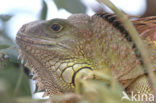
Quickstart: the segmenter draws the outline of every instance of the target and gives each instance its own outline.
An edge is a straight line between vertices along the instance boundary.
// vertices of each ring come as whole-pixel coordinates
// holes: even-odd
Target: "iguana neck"
[[[128,37],[126,38],[125,34],[122,33],[127,33],[122,26],[120,28],[121,24],[117,23],[118,24],[114,24],[109,21],[98,15],[94,15],[92,18],[93,24],[92,23],[93,29],[93,45],[95,52],[94,51],[96,65],[98,65],[95,67],[102,69],[106,68],[111,69],[112,73],[112,75],[119,79],[119,78],[122,79],[122,76],[128,73],[133,69],[140,68],[140,62],[135,52],[132,44],[130,39]],[[124,77],[124,79],[129,79],[137,77],[135,76],[136,77],[131,76],[132,77]],[[122,28],[124,30],[121,32]],[[118,25],[119,27],[117,27]]]

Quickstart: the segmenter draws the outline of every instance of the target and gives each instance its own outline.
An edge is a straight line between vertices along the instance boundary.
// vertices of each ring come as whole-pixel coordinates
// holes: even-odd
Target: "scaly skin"
[[[141,67],[143,66],[141,57],[134,44],[127,32],[116,18],[115,16],[107,13],[103,13],[101,14],[96,14],[91,17],[84,14],[75,14],[71,16],[67,19],[54,19],[46,21],[37,21],[26,24],[20,29],[16,38],[17,44],[20,46],[21,54],[27,62],[26,66],[30,67],[34,74],[34,78],[40,90],[44,89],[46,94],[50,96],[56,94],[68,92],[73,92],[76,82],[81,76],[86,75],[91,71],[95,70],[99,70],[103,71],[107,73],[111,70],[111,74],[116,78],[129,94],[130,91],[145,93],[152,93],[151,85],[147,79],[146,74]],[[153,71],[155,71],[156,57],[156,48],[154,40],[148,39],[155,36],[153,32],[151,33],[146,33],[142,37],[147,45],[151,55],[152,62],[154,66]],[[148,26],[147,23],[152,24],[152,21],[156,20],[156,17],[152,17],[155,19],[146,22],[142,26],[141,21],[147,19],[145,18],[140,21],[133,21],[140,34],[142,34],[148,29],[140,29],[144,27],[155,27],[156,24],[150,25]],[[156,30],[155,28],[150,30]]]

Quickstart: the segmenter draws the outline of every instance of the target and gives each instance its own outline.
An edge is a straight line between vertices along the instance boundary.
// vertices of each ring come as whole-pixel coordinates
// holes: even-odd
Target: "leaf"
[[[4,80],[9,86],[8,94],[11,96],[21,97],[22,96],[31,96],[31,93],[29,81],[28,77],[24,74],[22,66],[19,65],[9,61],[6,61],[7,65],[3,67],[0,67],[0,79]]]
[[[42,7],[40,17],[41,20],[45,20],[47,17],[47,9],[48,11],[47,3],[43,0],[42,1]]]
[[[10,103],[11,99],[10,97],[10,93],[9,90],[10,86],[5,80],[0,78],[0,99],[1,103]]]
[[[13,16],[14,15],[9,15],[5,14],[7,15],[0,15],[0,19],[4,22],[6,22],[12,18]]]
[[[9,48],[9,45],[7,45],[3,44],[5,45],[0,45],[0,49],[4,49]]]
[[[10,61],[15,62],[13,63],[18,63],[17,56],[18,58],[18,47],[16,46],[11,46],[11,47],[4,49],[0,50],[0,52],[2,52],[9,56]]]
[[[58,9],[59,9],[63,8],[72,13],[85,13],[86,12],[86,8],[84,4],[79,0],[54,0],[55,4],[56,4]]]

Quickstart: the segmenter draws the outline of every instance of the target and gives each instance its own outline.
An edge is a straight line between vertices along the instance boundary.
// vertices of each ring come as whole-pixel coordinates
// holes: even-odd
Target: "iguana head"
[[[84,47],[88,44],[85,42],[89,42],[89,38],[91,37],[91,33],[89,25],[90,21],[90,17],[86,15],[82,14],[76,14],[78,15],[73,15],[71,16],[67,19],[54,19],[46,21],[37,21],[26,24],[20,29],[17,35],[16,40],[18,45],[21,50],[20,54],[21,54],[26,62],[27,62],[26,65],[30,67],[34,73],[34,78],[40,90],[44,89],[49,95],[51,95],[57,93],[69,91],[73,91],[74,85],[75,87],[75,82],[81,75],[89,72],[93,69],[91,63],[87,57],[89,54],[89,52],[87,56],[85,53]]]
[[[22,26],[22,27],[19,31],[17,37],[17,42],[19,46],[21,44],[19,43],[25,42],[25,45],[32,45],[38,48],[42,48],[41,49],[53,51],[54,50],[59,52],[60,51],[59,50],[63,52],[63,56],[66,53],[65,50],[70,49],[75,49],[72,47],[79,45],[76,43],[81,43],[87,39],[85,38],[89,39],[90,38],[87,38],[91,36],[91,32],[89,26],[87,25],[90,25],[89,22],[90,17],[86,15],[82,14],[78,14],[80,15],[73,15],[67,19],[54,19],[46,21],[37,21],[26,24]],[[24,50],[23,44],[21,48],[21,49],[23,48]],[[70,52],[72,51],[67,51]],[[61,53],[57,53],[59,54]]]

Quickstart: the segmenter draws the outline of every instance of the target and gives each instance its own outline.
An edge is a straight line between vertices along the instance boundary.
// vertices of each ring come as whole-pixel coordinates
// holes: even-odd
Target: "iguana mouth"
[[[16,40],[19,45],[20,43],[18,42],[24,42],[29,44],[38,46],[51,47],[56,46],[56,42],[52,41],[49,41],[37,38],[27,35],[19,31],[16,37]]]
[[[66,45],[61,43],[56,43],[56,42],[51,40],[50,42],[50,40],[46,40],[33,37],[25,34],[21,32],[18,32],[18,35],[16,37],[16,42],[20,45],[22,43],[32,45],[30,46],[35,46],[35,47],[43,49],[44,48],[45,49],[46,47],[47,50],[51,50],[53,48],[57,48],[61,49],[61,48],[65,50],[66,49],[67,49],[71,48]]]

